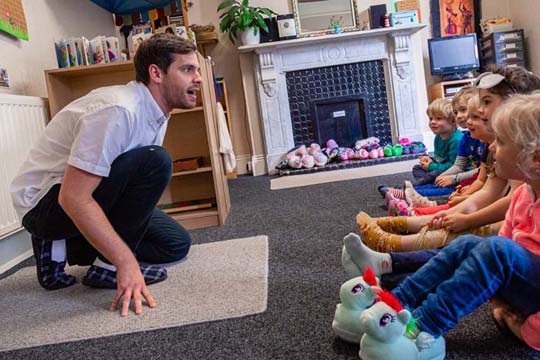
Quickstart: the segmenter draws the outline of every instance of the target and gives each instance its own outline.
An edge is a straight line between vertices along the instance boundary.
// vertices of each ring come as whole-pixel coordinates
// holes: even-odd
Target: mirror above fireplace
[[[358,30],[358,21],[356,0],[292,0],[294,14],[298,29],[299,36],[307,36],[311,34],[322,33],[327,33],[334,32],[334,28],[331,24],[332,19],[338,20],[341,24],[341,31],[353,31]]]

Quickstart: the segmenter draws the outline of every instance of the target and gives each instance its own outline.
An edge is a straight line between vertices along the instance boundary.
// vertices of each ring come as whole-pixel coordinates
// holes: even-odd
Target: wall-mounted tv
[[[434,38],[428,40],[429,55],[432,75],[448,75],[461,74],[480,69],[480,63],[478,49],[477,37],[474,32],[469,34],[448,37]]]

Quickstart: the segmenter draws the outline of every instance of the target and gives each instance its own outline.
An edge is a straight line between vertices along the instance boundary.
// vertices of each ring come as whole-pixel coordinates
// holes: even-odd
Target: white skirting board
[[[318,172],[310,174],[294,175],[282,176],[271,180],[271,190],[277,190],[305,186],[320,184],[338,181],[352,180],[356,179],[410,172],[413,166],[419,162],[415,159],[406,161],[394,162],[376,165],[339,170]]]

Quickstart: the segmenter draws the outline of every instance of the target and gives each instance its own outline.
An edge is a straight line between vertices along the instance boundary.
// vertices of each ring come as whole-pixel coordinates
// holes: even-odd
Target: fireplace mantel
[[[424,109],[419,109],[417,100],[419,87],[425,87],[424,83],[418,85],[414,61],[422,50],[411,41],[411,36],[426,27],[425,24],[327,35],[266,43],[250,46],[242,46],[237,49],[241,53],[255,53],[255,64],[254,68],[259,108],[265,147],[264,157],[268,173],[273,174],[283,155],[294,146],[293,133],[286,82],[286,72],[376,60],[382,60],[385,68],[385,79],[388,98],[393,138],[404,137],[417,140],[423,140],[421,126],[422,116]]]

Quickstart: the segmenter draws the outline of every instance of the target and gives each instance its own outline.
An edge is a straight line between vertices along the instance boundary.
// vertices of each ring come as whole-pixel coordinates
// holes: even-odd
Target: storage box
[[[413,10],[417,10],[418,12],[418,19],[420,23],[422,22],[422,18],[420,8],[420,0],[402,0],[395,2],[395,11],[398,12],[408,11]]]
[[[173,172],[196,170],[202,165],[202,158],[200,157],[194,157],[192,158],[178,159],[173,162]]]
[[[416,10],[412,10],[408,11],[399,12],[391,13],[390,16],[390,24],[392,27],[401,26],[405,26],[410,25],[419,24],[418,13]]]

